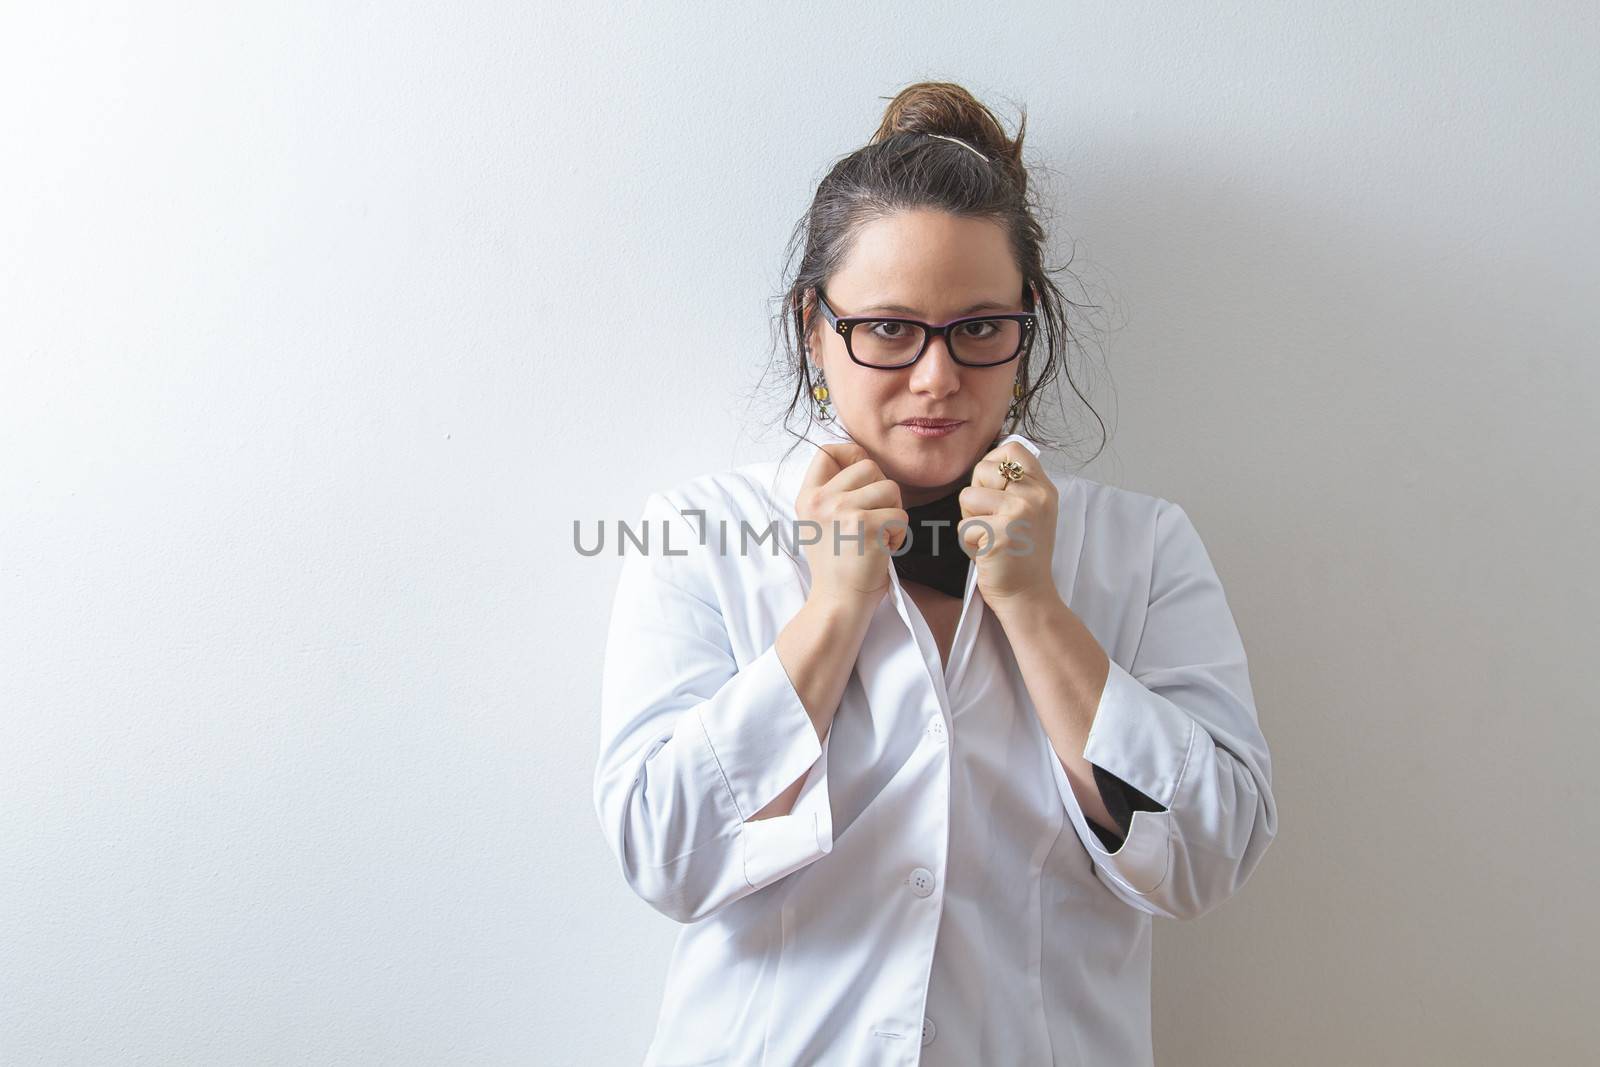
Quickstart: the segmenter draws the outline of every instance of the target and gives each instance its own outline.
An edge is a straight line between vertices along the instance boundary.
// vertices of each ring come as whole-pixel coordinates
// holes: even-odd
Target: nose
[[[914,391],[936,397],[947,395],[959,389],[961,366],[954,361],[949,352],[946,338],[941,336],[930,339],[927,349],[913,367],[909,386]]]

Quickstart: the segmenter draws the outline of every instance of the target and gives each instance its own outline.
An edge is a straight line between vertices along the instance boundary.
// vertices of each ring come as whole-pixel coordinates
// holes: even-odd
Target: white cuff
[[[741,820],[750,820],[818,761],[823,749],[815,726],[778,657],[775,643],[739,671],[712,699],[696,708],[696,716]]]
[[[812,767],[789,815],[745,822],[742,827],[742,844],[746,880],[753,888],[760,889],[830,852],[833,845],[833,833],[827,777],[827,747],[833,733],[831,729],[821,743],[822,754]]]
[[[1082,755],[1085,759],[1109,772],[1169,809],[1187,766],[1198,723],[1170,700],[1151,692],[1113,659]]]
[[[1164,811],[1134,810],[1128,832],[1117,849],[1109,851],[1085,821],[1079,832],[1092,857],[1104,873],[1136,895],[1150,894],[1166,881],[1172,856],[1173,814],[1170,809],[1189,763],[1198,723],[1169,700],[1151,692],[1113,659],[1083,753],[1084,759],[1108,771],[1170,810]],[[1052,759],[1064,797],[1074,795],[1059,760]]]

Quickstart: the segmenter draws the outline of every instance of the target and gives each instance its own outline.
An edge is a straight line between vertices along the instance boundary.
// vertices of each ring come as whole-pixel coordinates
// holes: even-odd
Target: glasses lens
[[[902,321],[861,321],[851,329],[849,341],[852,353],[859,361],[873,365],[889,367],[903,365],[913,360],[922,348],[925,331],[919,326]]]
[[[966,322],[951,330],[949,337],[955,357],[967,363],[982,365],[1007,361],[1016,354],[1020,346],[1022,322],[1012,319],[985,319]]]

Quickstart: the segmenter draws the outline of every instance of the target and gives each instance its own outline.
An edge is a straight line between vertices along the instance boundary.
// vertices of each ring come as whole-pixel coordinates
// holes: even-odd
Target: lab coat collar
[[[969,563],[962,608],[948,664],[941,668],[938,651],[920,612],[905,592],[895,568],[889,567],[891,591],[888,600],[916,640],[930,673],[934,677],[948,716],[947,688],[957,685],[974,640],[983,606],[977,587],[977,567]],[[832,422],[814,423],[804,441],[780,461],[774,477],[774,498],[787,523],[796,518],[796,499],[806,471],[822,445],[854,440],[837,418]],[[1018,432],[1000,437],[994,447],[1017,441],[1037,458],[1042,450],[1033,440]],[[809,593],[810,571],[802,553],[795,553],[805,590]],[[861,663],[863,677],[874,676],[874,663]],[[863,661],[874,657],[863,651]]]

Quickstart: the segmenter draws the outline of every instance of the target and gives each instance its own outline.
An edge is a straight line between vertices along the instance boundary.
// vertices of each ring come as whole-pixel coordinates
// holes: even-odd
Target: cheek
[[[1012,375],[996,375],[993,381],[984,382],[984,405],[987,410],[995,411],[1007,409],[1012,401]]]
[[[861,367],[846,358],[829,373],[830,381],[836,384],[840,401],[855,409],[879,408],[896,394],[898,378],[894,375]]]

